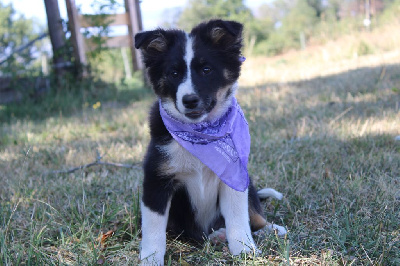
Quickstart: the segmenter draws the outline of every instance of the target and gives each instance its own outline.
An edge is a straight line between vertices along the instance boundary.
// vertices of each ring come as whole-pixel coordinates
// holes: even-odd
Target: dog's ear
[[[135,36],[135,47],[136,49],[140,49],[144,52],[151,53],[161,53],[166,51],[168,46],[167,40],[165,36],[166,34],[167,33],[163,30],[159,29],[158,30],[148,31],[137,33]]]
[[[193,35],[199,34],[207,39],[213,45],[225,49],[230,47],[241,48],[242,46],[242,39],[243,25],[237,22],[233,21],[227,21],[217,19],[219,20],[212,20],[208,22],[201,24],[192,30]]]
[[[237,22],[233,21],[214,20],[216,21],[210,21],[209,23],[209,27],[210,31],[209,34],[214,44],[221,44],[221,45],[225,44],[227,45],[232,43],[236,43],[237,41],[241,41],[242,37],[242,35],[243,25]]]

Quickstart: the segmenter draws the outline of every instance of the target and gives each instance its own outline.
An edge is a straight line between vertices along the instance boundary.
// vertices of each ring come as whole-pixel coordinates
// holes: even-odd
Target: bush
[[[374,50],[366,41],[362,40],[358,43],[358,45],[356,49],[357,55],[360,56],[364,55],[373,54]]]
[[[256,44],[253,53],[256,55],[264,55],[268,56],[280,54],[280,53],[284,52],[288,45],[284,35],[277,32],[276,32],[272,34],[271,33],[270,38],[269,38],[260,42]]]

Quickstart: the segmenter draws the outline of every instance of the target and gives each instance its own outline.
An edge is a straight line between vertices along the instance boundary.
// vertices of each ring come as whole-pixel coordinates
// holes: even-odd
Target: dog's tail
[[[270,197],[274,198],[278,200],[282,200],[283,196],[283,194],[279,192],[274,189],[270,188],[264,188],[258,191],[257,190],[257,194],[260,199],[264,199]]]

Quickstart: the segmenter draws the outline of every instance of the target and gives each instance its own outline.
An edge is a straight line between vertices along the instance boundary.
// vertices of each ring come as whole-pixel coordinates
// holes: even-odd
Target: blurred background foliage
[[[349,58],[396,49],[397,41],[385,40],[371,40],[368,36],[360,38],[358,34],[364,32],[379,32],[382,27],[386,27],[385,32],[397,31],[400,24],[400,0],[275,0],[267,1],[259,6],[250,8],[245,0],[189,0],[185,6],[166,9],[159,21],[161,27],[189,30],[201,21],[217,18],[240,21],[245,27],[244,38],[245,46],[243,53],[248,57],[270,57],[323,44],[338,39],[343,39],[341,46],[343,57]],[[148,95],[148,89],[144,88],[142,73],[138,72],[128,76],[122,60],[129,50],[103,48],[104,38],[113,33],[108,27],[109,21],[100,19],[96,22],[98,27],[83,34],[97,40],[97,49],[87,54],[89,64],[90,76],[84,81],[76,78],[73,71],[61,81],[55,79],[51,65],[51,46],[48,38],[35,42],[32,46],[17,53],[14,52],[47,31],[47,26],[32,19],[28,19],[14,9],[12,4],[5,4],[0,0],[0,83],[5,78],[19,81],[21,77],[31,79],[30,83],[25,81],[21,84],[17,82],[10,83],[13,90],[22,90],[15,97],[16,103],[4,105],[0,102],[0,120],[10,121],[13,116],[22,117],[32,114],[40,101],[46,110],[38,109],[37,116],[41,114],[74,112],[100,101],[127,101],[131,98],[137,100]],[[92,0],[92,11],[98,15],[120,12],[124,8],[123,0]],[[64,53],[68,60],[74,61],[68,28],[68,21],[63,21],[66,40]],[[368,14],[371,24],[367,28],[364,24],[367,14],[366,10],[367,2],[370,6]],[[332,50],[329,48],[324,56],[333,59]],[[38,88],[38,83],[45,84],[45,88]],[[6,87],[0,84],[0,93]],[[46,77],[44,82],[36,77]],[[350,40],[342,37],[350,36]],[[131,65],[131,57],[127,56]],[[21,100],[24,104],[22,109]]]
[[[168,27],[177,27],[188,30],[201,21],[213,18],[218,18],[236,20],[245,24],[245,33],[246,51],[248,55],[267,55],[271,56],[283,53],[291,49],[302,49],[302,35],[305,43],[320,44],[340,36],[365,29],[363,22],[366,16],[366,0],[347,0],[343,1],[335,0],[277,0],[264,3],[255,10],[248,8],[243,0],[189,0],[188,5],[180,10],[173,10],[169,12],[172,16],[167,16],[168,20],[163,24]],[[378,27],[386,23],[400,20],[400,0],[375,0],[369,1],[370,11],[371,27]]]
[[[363,23],[366,16],[366,3],[370,5],[369,15],[371,22],[370,30],[389,23],[400,23],[400,0],[283,0],[266,1],[257,8],[249,8],[244,0],[188,0],[187,4],[180,8],[173,8],[165,10],[161,25],[166,28],[177,27],[188,31],[195,25],[202,21],[217,18],[239,21],[245,25],[244,41],[246,47],[244,53],[248,56],[272,56],[281,54],[294,49],[301,49],[308,45],[323,44],[327,41],[338,38],[344,35],[367,30]],[[16,54],[11,53],[19,47],[27,43],[46,30],[46,25],[42,25],[38,22],[27,18],[17,12],[11,4],[6,5],[0,0],[0,62],[9,59],[0,65],[0,75],[13,75],[33,72],[40,73],[41,60],[39,55],[50,52],[49,40],[36,42],[35,45]],[[99,19],[97,32],[85,32],[85,36],[99,37],[98,49],[88,54],[92,70],[97,76],[101,76],[109,81],[120,81],[123,76],[123,67],[121,63],[121,51],[103,48],[100,39],[110,33],[107,22]],[[96,14],[109,14],[115,12],[123,7],[123,0],[95,0],[91,5]],[[361,46],[361,52],[369,52],[371,49],[365,41]],[[67,22],[65,22],[65,31],[68,40]],[[67,46],[66,51],[73,49]]]
[[[12,4],[5,5],[0,0],[0,62],[3,62],[0,66],[0,75],[22,74],[26,72],[27,69],[36,69],[39,63],[35,61],[38,52],[45,43],[37,43],[33,46],[18,53],[12,53],[18,48],[29,43],[33,39],[38,37],[40,32],[44,32],[44,25],[40,25],[40,23],[32,19],[26,19],[23,15],[18,13],[13,7]]]

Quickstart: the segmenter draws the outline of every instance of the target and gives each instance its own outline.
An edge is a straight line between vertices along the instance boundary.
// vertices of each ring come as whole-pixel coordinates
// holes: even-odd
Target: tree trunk
[[[61,17],[60,15],[58,1],[56,0],[44,0],[46,10],[48,26],[49,34],[52,46],[53,54],[53,67],[57,76],[58,77],[62,76],[65,71],[64,69],[66,65],[64,50],[65,46],[65,37],[63,29]]]
[[[75,2],[75,0],[66,0],[66,4],[69,21],[69,26],[71,33],[71,38],[72,44],[74,51],[75,62],[75,66],[78,70],[80,77],[88,77],[87,66],[87,61],[85,52],[85,48],[84,39],[82,33],[80,32],[81,26]]]

